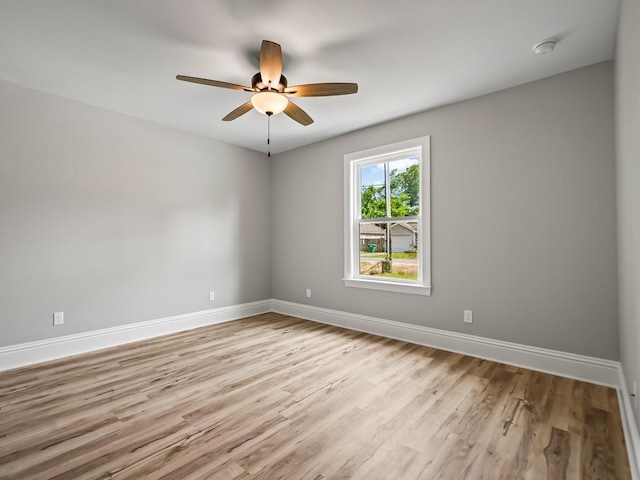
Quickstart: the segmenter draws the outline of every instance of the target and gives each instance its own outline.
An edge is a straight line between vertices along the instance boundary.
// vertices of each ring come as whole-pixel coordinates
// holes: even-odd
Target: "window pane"
[[[418,281],[418,263],[417,242],[418,222],[401,222],[367,223],[361,222],[359,226],[359,273],[363,276],[375,276],[379,278],[393,278],[411,281]]]
[[[387,255],[386,249],[387,245],[387,223],[360,223],[359,229],[360,255],[360,275],[378,275],[382,274],[382,262],[386,259]]]
[[[391,217],[415,216],[419,215],[420,186],[419,171],[419,158],[408,158],[406,159],[393,161],[388,163],[391,195]]]
[[[386,202],[385,163],[369,165],[360,168],[361,200],[361,218],[378,218],[387,216],[386,207]]]

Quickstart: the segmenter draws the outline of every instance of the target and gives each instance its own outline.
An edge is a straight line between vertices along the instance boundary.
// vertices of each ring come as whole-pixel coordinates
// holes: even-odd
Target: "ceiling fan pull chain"
[[[268,134],[267,138],[268,152],[268,157],[269,159],[271,155],[270,152],[270,122],[271,116],[272,116],[270,112],[267,112],[268,122]]]

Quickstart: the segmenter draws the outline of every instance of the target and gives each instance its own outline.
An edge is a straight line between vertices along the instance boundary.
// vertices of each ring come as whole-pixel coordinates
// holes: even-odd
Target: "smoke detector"
[[[557,40],[548,40],[533,46],[533,50],[536,54],[541,55],[547,54],[553,51],[557,43],[558,43]]]

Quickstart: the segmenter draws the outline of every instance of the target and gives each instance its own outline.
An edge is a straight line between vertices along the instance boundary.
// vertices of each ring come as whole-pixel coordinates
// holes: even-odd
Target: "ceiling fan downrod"
[[[268,153],[268,157],[269,159],[271,155],[270,152],[270,122],[271,116],[274,114],[271,112],[266,112],[266,113],[268,120],[268,128],[267,137]]]

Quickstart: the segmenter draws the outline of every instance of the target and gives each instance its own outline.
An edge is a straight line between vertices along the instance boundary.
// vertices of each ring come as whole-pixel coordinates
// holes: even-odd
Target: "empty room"
[[[4,0],[0,4],[0,480],[187,479],[241,480],[640,479],[640,0],[454,0],[342,1],[170,0],[156,1]]]

